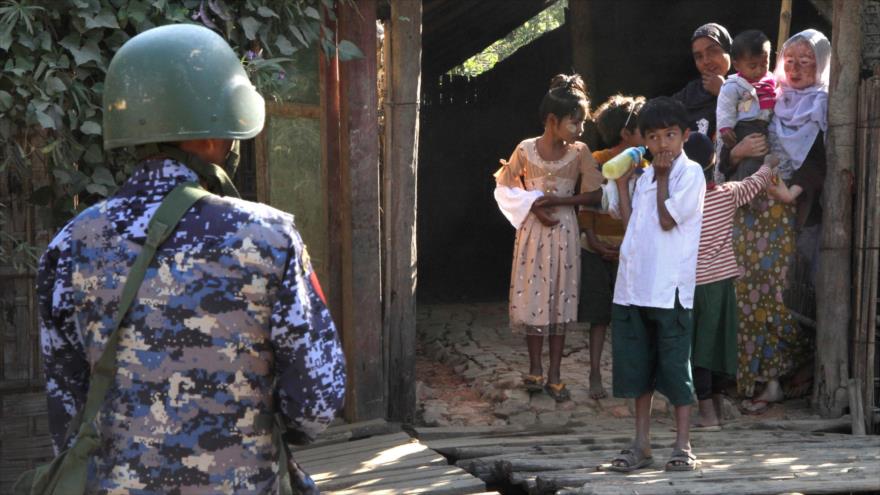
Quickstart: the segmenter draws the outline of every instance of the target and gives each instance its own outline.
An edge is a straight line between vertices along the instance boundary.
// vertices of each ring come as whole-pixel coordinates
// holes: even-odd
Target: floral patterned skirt
[[[794,206],[776,202],[762,194],[749,204],[738,209],[734,221],[733,238],[734,248],[741,275],[736,281],[736,289],[739,320],[737,386],[740,393],[748,397],[754,396],[756,382],[779,378],[793,371],[809,357],[810,348],[809,341],[802,333],[782,300],[794,251]]]
[[[514,333],[529,335],[563,335],[576,324],[579,297],[580,271],[580,249],[578,228],[573,209],[558,209],[557,217],[560,222],[552,227],[545,226],[533,215],[528,216],[516,236],[511,274],[509,315],[511,328]]]

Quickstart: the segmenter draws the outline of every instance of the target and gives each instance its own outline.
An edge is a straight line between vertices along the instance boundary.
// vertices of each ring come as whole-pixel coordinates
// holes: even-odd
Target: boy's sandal
[[[544,384],[542,375],[535,375],[525,374],[522,380],[525,387],[527,391],[534,392],[542,391]]]
[[[627,473],[643,468],[648,467],[653,464],[653,456],[644,456],[643,452],[630,449],[625,449],[612,459],[610,464],[606,469],[611,471]]]
[[[557,402],[562,402],[566,401],[570,399],[570,394],[565,384],[561,382],[556,384],[552,384],[548,383],[545,387],[545,389],[550,396]]]
[[[697,465],[697,457],[689,450],[677,449],[676,447],[673,451],[664,469],[667,471],[679,472],[684,471],[692,471],[696,469]]]

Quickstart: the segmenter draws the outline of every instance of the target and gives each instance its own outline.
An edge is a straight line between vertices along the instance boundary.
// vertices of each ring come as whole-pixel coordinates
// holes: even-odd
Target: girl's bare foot
[[[704,430],[708,428],[720,427],[721,423],[721,419],[715,407],[714,400],[713,398],[698,401],[699,418],[697,423],[692,426],[692,430],[698,431],[702,429]]]
[[[602,381],[601,372],[596,371],[590,373],[590,397],[593,399],[602,399],[607,397],[607,393],[603,386]]]

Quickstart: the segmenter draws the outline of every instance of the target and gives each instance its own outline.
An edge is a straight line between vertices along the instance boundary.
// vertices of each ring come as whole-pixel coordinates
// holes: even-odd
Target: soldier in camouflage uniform
[[[308,440],[324,429],[341,406],[345,387],[344,361],[336,332],[292,216],[267,206],[213,194],[194,204],[157,254],[121,327],[117,375],[97,420],[102,445],[89,467],[88,493],[278,493],[278,445],[273,442],[271,418],[277,411],[294,433]],[[84,405],[91,370],[104,348],[128,270],[144,243],[146,225],[165,195],[181,182],[194,181],[215,185],[223,170],[208,162],[222,162],[234,140],[252,138],[263,128],[265,103],[247,79],[239,60],[222,38],[204,27],[176,25],[152,29],[129,40],[110,62],[104,90],[105,148],[170,142],[190,154],[158,154],[141,162],[128,181],[112,197],[85,210],[61,230],[41,259],[38,277],[41,346],[47,385],[50,427],[56,450],[66,448],[68,424]]]

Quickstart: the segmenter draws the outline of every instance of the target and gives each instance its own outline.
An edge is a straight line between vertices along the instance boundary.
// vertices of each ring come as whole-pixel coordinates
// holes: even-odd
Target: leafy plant
[[[335,20],[334,10],[338,2],[353,2],[345,0],[3,0],[0,6],[0,173],[18,174],[27,179],[35,159],[45,161],[52,176],[52,185],[39,188],[30,195],[31,203],[51,208],[56,225],[60,225],[81,209],[102,198],[113,194],[131,170],[132,157],[123,152],[105,152],[102,147],[101,102],[104,75],[112,55],[133,35],[156,26],[180,22],[200,23],[220,33],[240,55],[253,82],[269,101],[283,99],[290,83],[283,66],[297,51],[319,47],[328,55],[345,60],[361,56],[360,51],[348,41],[336,41],[334,32],[327,26]],[[0,251],[0,263],[9,257],[9,252]],[[0,205],[0,228],[4,219],[5,209]]]

